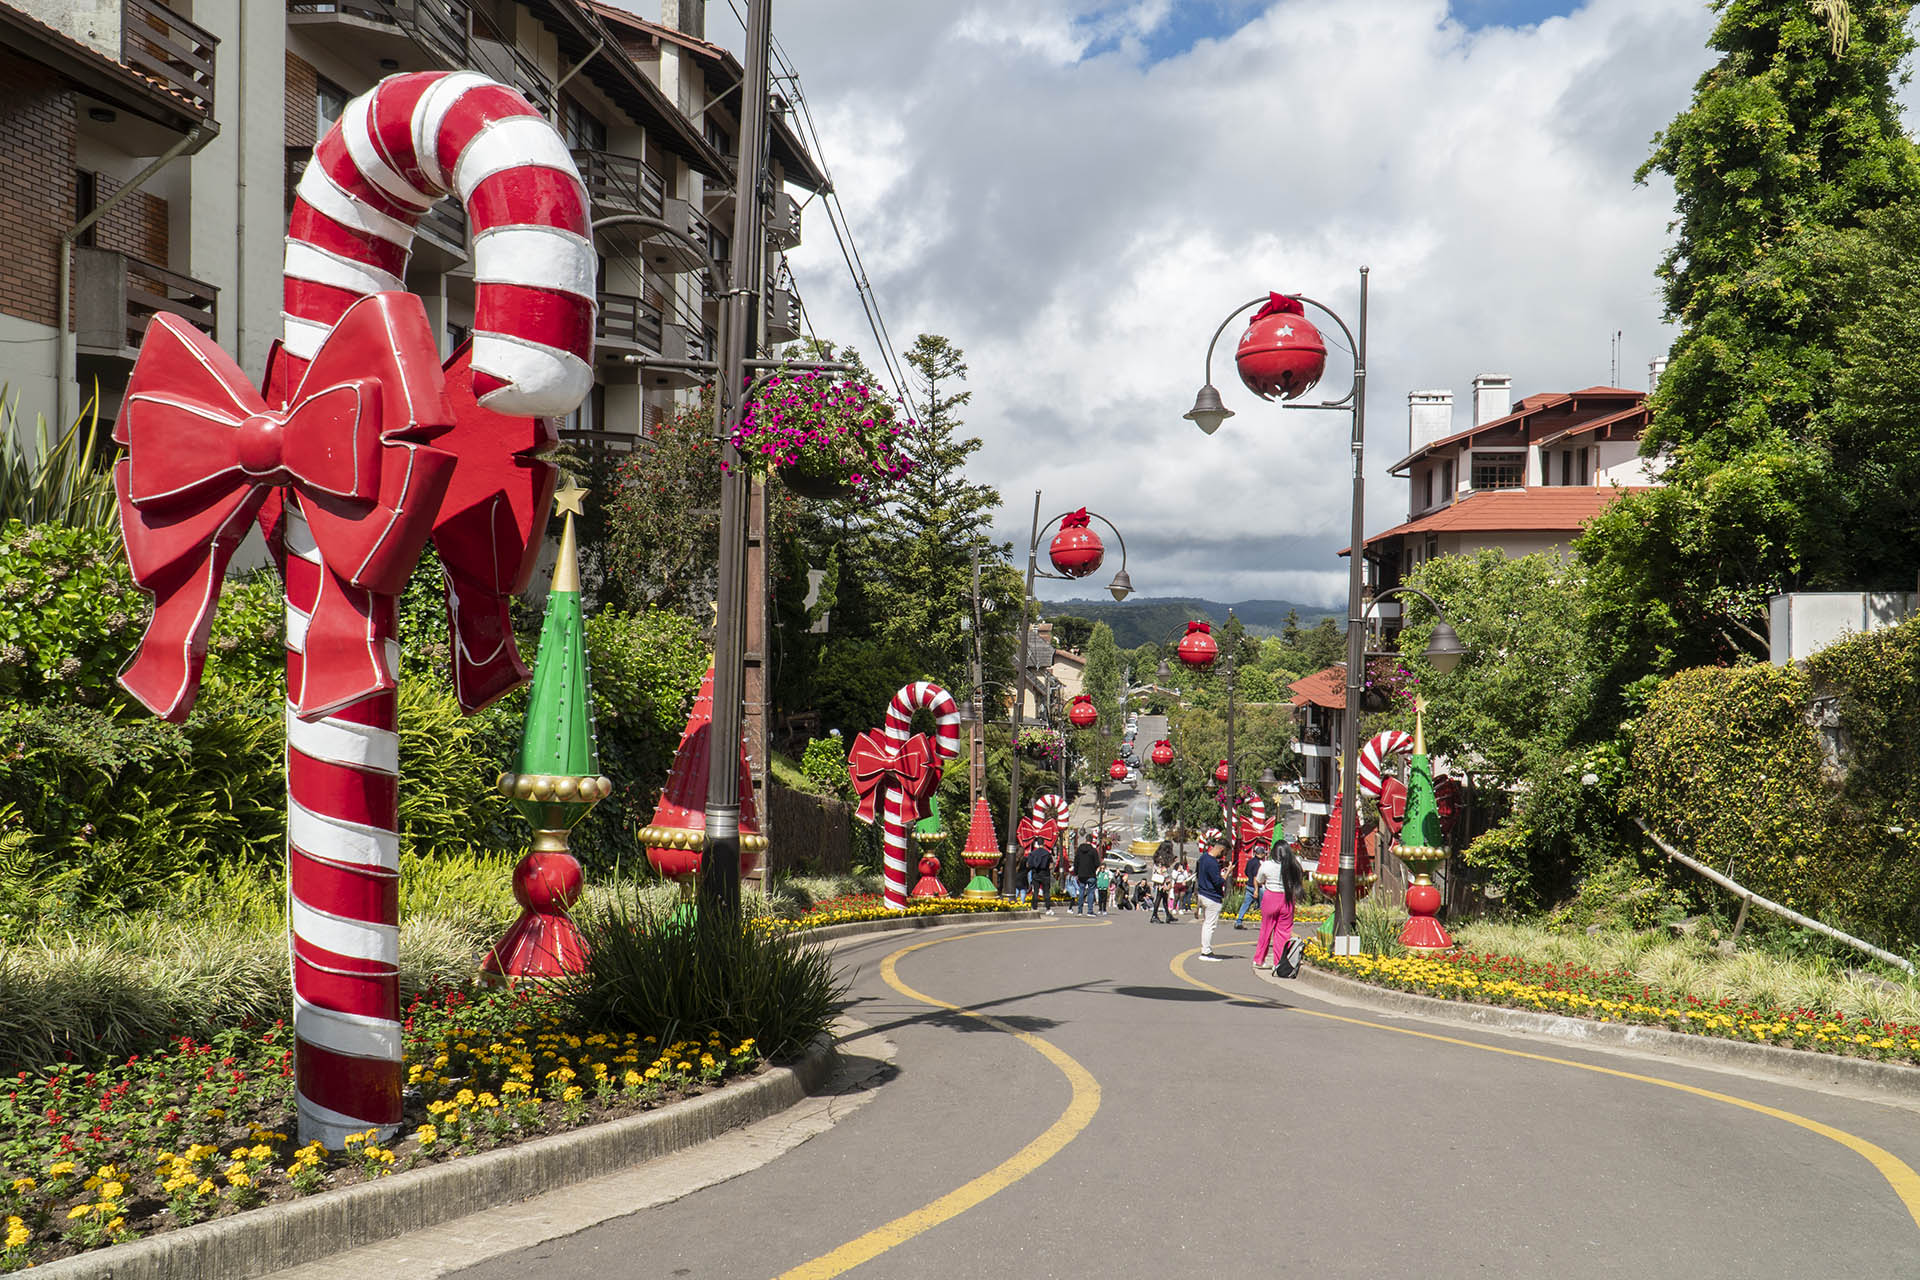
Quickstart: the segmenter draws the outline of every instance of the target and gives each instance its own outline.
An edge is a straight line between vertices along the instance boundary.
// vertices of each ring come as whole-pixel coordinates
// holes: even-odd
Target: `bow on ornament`
[[[1249,320],[1249,324],[1267,317],[1277,315],[1305,315],[1304,305],[1296,298],[1278,293],[1270,293],[1269,299]]]
[[[1205,621],[1191,621],[1186,624],[1186,635],[1201,634],[1210,634],[1211,628],[1210,623]]]
[[[1061,529],[1074,528],[1085,528],[1090,527],[1090,517],[1086,508],[1081,508],[1060,518]]]
[[[887,784],[901,792],[903,819],[910,824],[928,815],[924,803],[938,788],[942,771],[935,758],[933,745],[927,734],[916,733],[902,743],[896,743],[877,730],[868,730],[857,736],[849,753],[848,770],[860,799],[856,815],[861,821],[873,823],[879,794]]]
[[[1051,819],[1039,821],[1030,816],[1021,818],[1016,827],[1017,840],[1021,847],[1030,848],[1036,844],[1052,846],[1058,837],[1059,829],[1057,821]]]
[[[232,359],[202,333],[169,314],[152,319],[132,373],[114,438],[128,450],[114,474],[132,579],[155,599],[155,616],[120,681],[144,705],[167,720],[184,722],[197,696],[214,609],[231,555],[268,499],[283,485],[297,495],[318,551],[321,580],[317,606],[305,629],[299,686],[288,691],[297,714],[311,720],[397,683],[374,631],[375,596],[399,594],[431,533],[456,458],[426,443],[452,424],[433,333],[417,296],[382,292],[355,302],[323,344],[283,408],[271,408]]]

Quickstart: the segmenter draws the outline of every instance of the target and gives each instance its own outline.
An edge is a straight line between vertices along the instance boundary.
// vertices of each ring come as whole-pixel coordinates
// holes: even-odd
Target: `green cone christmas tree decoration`
[[[524,913],[483,960],[482,977],[488,981],[542,980],[582,970],[588,949],[567,912],[583,889],[582,868],[568,848],[568,831],[613,790],[611,780],[600,775],[591,707],[574,523],[585,491],[570,483],[555,496],[564,520],[539,646],[517,771],[499,775],[498,786],[535,828],[532,849],[513,869],[514,893]]]
[[[1406,811],[1396,852],[1414,876],[1405,896],[1410,918],[1400,934],[1400,943],[1414,953],[1432,953],[1451,949],[1455,944],[1436,918],[1442,897],[1431,879],[1431,871],[1446,858],[1444,828],[1436,798],[1431,762],[1424,745],[1423,703],[1416,702],[1416,731],[1408,778]]]
[[[936,849],[948,839],[943,824],[939,798],[935,796],[930,799],[928,816],[918,821],[912,829],[914,841],[921,853],[917,866],[921,877],[910,892],[912,897],[948,897],[948,891],[940,878],[941,864]]]

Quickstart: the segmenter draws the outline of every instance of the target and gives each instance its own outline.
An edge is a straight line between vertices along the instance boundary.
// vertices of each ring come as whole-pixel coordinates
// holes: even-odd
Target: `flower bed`
[[[1022,903],[999,899],[968,899],[962,898],[910,899],[907,907],[899,911],[888,910],[880,893],[847,895],[820,901],[797,918],[757,917],[751,922],[755,927],[771,933],[789,933],[848,923],[894,918],[939,915],[971,915],[1022,910]]]
[[[291,1033],[283,1026],[225,1033],[208,1044],[181,1038],[164,1051],[90,1069],[69,1063],[40,1074],[18,1071],[0,1094],[0,1270],[11,1270],[136,1237],[659,1106],[759,1069],[761,1057],[752,1039],[729,1045],[716,1036],[661,1045],[652,1037],[573,1033],[541,996],[481,990],[454,990],[410,1006],[404,1025],[409,1076],[401,1135],[383,1144],[372,1133],[351,1138],[343,1154],[294,1144]]]
[[[1540,1011],[1601,1021],[1653,1026],[1679,1032],[1920,1066],[1920,1026],[1846,1018],[1816,1010],[1761,1007],[1731,1000],[1705,1001],[1693,996],[1673,994],[1621,971],[1605,971],[1572,964],[1535,963],[1507,956],[1456,951],[1434,956],[1331,956],[1317,942],[1309,949],[1309,959],[1319,967],[1372,984],[1436,998]]]

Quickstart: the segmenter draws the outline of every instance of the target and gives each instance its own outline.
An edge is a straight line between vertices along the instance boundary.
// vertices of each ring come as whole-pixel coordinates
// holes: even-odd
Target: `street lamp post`
[[[1357,335],[1334,310],[1305,295],[1286,295],[1298,303],[1313,307],[1333,320],[1346,337],[1354,359],[1353,385],[1344,397],[1314,404],[1282,404],[1281,408],[1344,411],[1351,415],[1350,461],[1351,465],[1350,552],[1347,631],[1347,693],[1342,735],[1342,801],[1335,934],[1336,953],[1353,948],[1358,806],[1356,792],[1359,705],[1364,671],[1363,582],[1362,567],[1365,520],[1363,470],[1369,268],[1361,267]],[[1204,382],[1193,407],[1183,416],[1210,436],[1232,414],[1211,382],[1211,359],[1220,336],[1238,316],[1271,300],[1264,295],[1235,308],[1219,325],[1206,351]]]
[[[1077,514],[1099,520],[1111,530],[1120,546],[1122,564],[1107,588],[1117,602],[1123,600],[1133,592],[1126,568],[1126,550],[1123,536],[1110,520],[1096,512],[1063,512],[1042,522],[1040,518],[1042,492],[1036,489],[1032,530],[1016,644],[1014,690],[1010,715],[1010,785],[1002,884],[1008,894],[1013,892],[1018,845],[1017,827],[1021,816],[1021,772],[1019,740],[1023,706],[1028,682],[1028,628],[1035,576],[1071,581],[1079,576],[1038,570],[1037,559],[1042,533],[1056,522]],[[1062,797],[1065,793],[1064,748],[1063,744]]]

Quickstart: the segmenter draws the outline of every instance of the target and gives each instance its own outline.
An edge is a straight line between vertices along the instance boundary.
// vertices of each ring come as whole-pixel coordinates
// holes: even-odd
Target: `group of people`
[[[1228,839],[1221,835],[1208,841],[1196,864],[1189,866],[1186,858],[1175,859],[1171,842],[1161,842],[1148,873],[1138,883],[1102,865],[1094,844],[1084,841],[1075,846],[1067,871],[1068,911],[1090,916],[1108,914],[1110,903],[1123,910],[1150,905],[1149,922],[1173,923],[1189,909],[1201,923],[1201,960],[1220,961],[1226,958],[1214,952],[1213,942],[1228,891],[1224,860],[1230,856]],[[1293,906],[1303,885],[1298,863],[1283,842],[1276,842],[1270,850],[1250,852],[1242,868],[1246,894],[1233,927],[1244,930],[1248,912],[1258,913],[1259,929],[1253,960],[1255,969],[1273,969],[1286,958],[1293,922]],[[1025,864],[1029,905],[1049,916],[1055,915],[1049,890],[1055,855],[1045,845],[1037,844],[1028,851]]]

